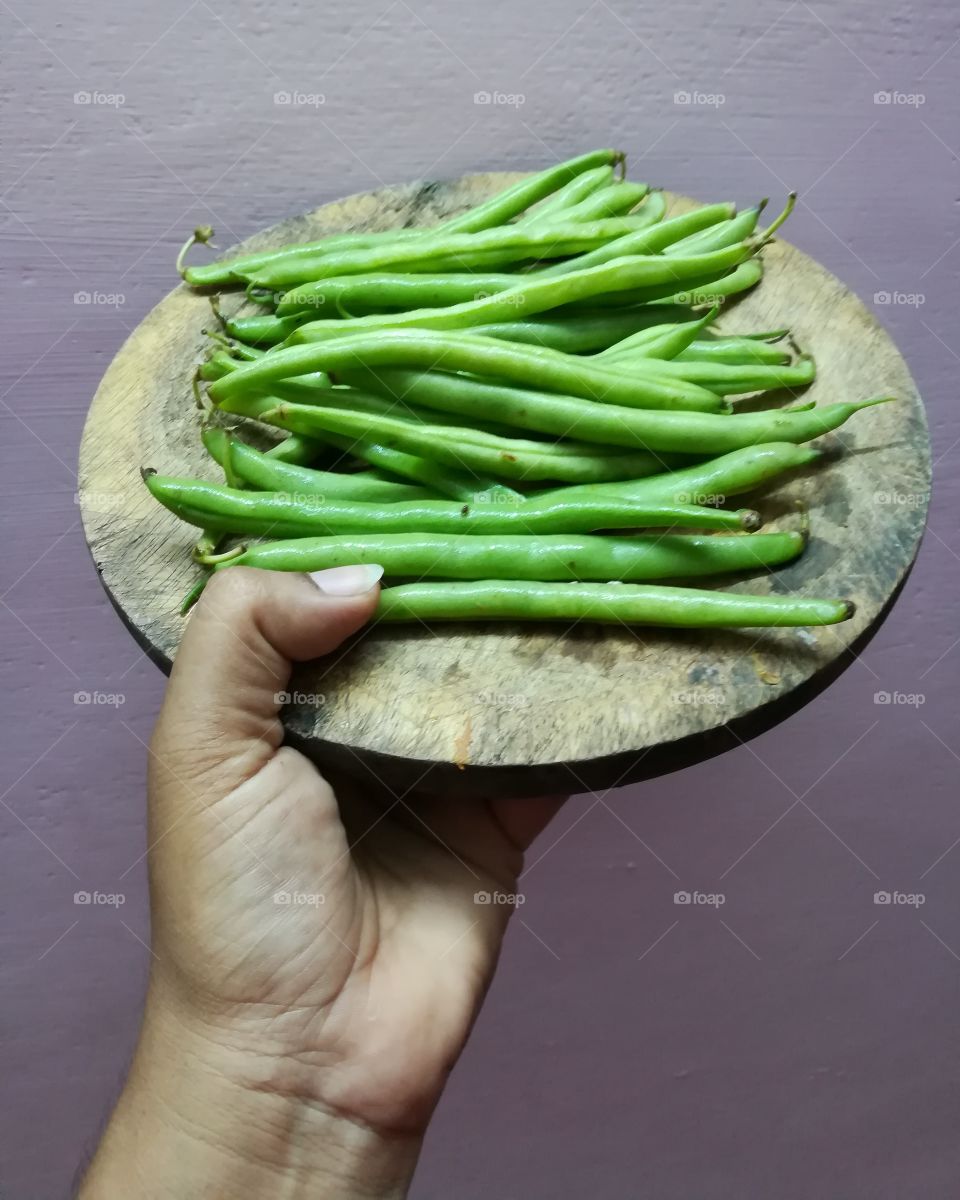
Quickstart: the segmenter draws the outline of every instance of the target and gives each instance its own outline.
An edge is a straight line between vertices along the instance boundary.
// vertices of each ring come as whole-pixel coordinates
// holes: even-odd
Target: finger
[[[313,659],[333,651],[370,618],[377,603],[379,567],[340,568],[310,576],[235,567],[215,574],[191,617],[178,652],[153,740],[154,760],[166,763],[171,772],[195,783],[214,775],[221,795],[259,770],[281,743],[280,696],[288,682],[293,663]]]

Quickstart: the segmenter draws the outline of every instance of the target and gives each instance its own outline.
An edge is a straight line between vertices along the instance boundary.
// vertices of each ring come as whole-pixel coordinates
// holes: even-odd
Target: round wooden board
[[[753,292],[727,307],[717,327],[730,331],[788,326],[817,359],[820,377],[807,396],[820,402],[894,393],[900,402],[863,412],[820,444],[837,452],[823,465],[764,493],[757,501],[769,528],[796,526],[798,501],[810,510],[814,539],[800,561],[774,574],[717,583],[746,591],[850,597],[858,607],[854,620],[833,628],[712,633],[588,626],[471,624],[374,628],[361,632],[346,651],[299,669],[290,690],[315,699],[286,709],[289,738],[326,766],[377,777],[393,790],[510,791],[519,794],[598,789],[654,776],[730,747],[799,707],[841,670],[875,629],[909,571],[919,545],[929,490],[929,447],[923,407],[906,365],[889,338],[865,306],[821,266],[783,241],[765,250],[766,279]],[[88,415],[80,455],[81,506],[88,543],[107,592],[142,647],[165,669],[175,655],[185,620],[178,615],[180,600],[199,576],[188,555],[196,534],[153,501],[139,479],[141,465],[169,474],[222,478],[200,445],[190,380],[209,343],[201,331],[212,322],[208,300],[181,285],[164,299],[133,332],[106,372]],[[263,249],[333,231],[430,225],[517,181],[519,174],[482,174],[447,183],[416,183],[357,195],[281,223],[245,242],[243,249]],[[690,208],[693,201],[669,196],[672,213]],[[228,311],[241,307],[238,296],[223,306]]]

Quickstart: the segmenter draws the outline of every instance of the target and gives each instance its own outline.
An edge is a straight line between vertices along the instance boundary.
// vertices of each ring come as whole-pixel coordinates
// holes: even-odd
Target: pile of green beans
[[[823,625],[848,619],[854,611],[848,600],[691,589],[683,581],[747,572],[761,576],[798,558],[807,542],[806,528],[761,532],[758,510],[729,503],[821,461],[819,449],[806,445],[882,399],[841,397],[817,406],[800,395],[816,378],[814,358],[795,348],[787,329],[751,330],[727,319],[727,302],[761,282],[763,249],[793,208],[794,194],[768,228],[760,228],[766,200],[740,211],[727,201],[673,213],[662,190],[626,180],[624,155],[602,148],[547,168],[434,227],[333,232],[321,239],[184,267],[188,247],[211,234],[198,230],[177,261],[187,285],[225,292],[212,303],[221,325],[194,385],[204,413],[203,443],[226,482],[142,473],[153,498],[201,533],[193,556],[207,571],[246,567],[304,572],[357,563],[380,564],[386,577],[376,618],[383,621],[566,620],[700,627]],[[262,451],[250,442],[256,431],[279,441]]]

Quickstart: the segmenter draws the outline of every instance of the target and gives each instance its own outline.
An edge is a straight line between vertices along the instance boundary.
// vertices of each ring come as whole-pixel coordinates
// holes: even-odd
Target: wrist
[[[418,1134],[377,1130],[344,1114],[334,1112],[315,1098],[292,1095],[277,1084],[278,1069],[269,1056],[236,1049],[151,993],[138,1047],[124,1091],[81,1193],[81,1200],[98,1200],[118,1194],[167,1200],[200,1195],[241,1200],[269,1195],[277,1200],[392,1200],[406,1195],[422,1142]]]

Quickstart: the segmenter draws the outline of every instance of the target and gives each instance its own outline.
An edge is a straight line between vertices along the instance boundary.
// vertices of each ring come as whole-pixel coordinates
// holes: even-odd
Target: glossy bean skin
[[[614,179],[614,168],[610,165],[603,165],[582,172],[530,210],[523,213],[517,220],[517,224],[529,225],[547,218],[556,218],[561,210],[572,208],[594,192],[612,183]]]
[[[716,455],[769,442],[807,442],[838,427],[858,411],[887,398],[819,406],[806,411],[775,410],[727,415],[702,412],[674,412],[632,409],[607,403],[593,404],[550,393],[529,391],[438,372],[388,369],[348,372],[349,379],[386,395],[401,390],[408,400],[420,406],[455,412],[469,411],[469,406],[506,425],[602,444],[694,455]]]
[[[310,405],[283,404],[258,418],[289,431],[322,438],[331,434],[371,441],[455,467],[512,480],[535,482],[546,480],[582,483],[631,480],[663,470],[661,459],[650,452],[610,453],[609,449],[574,442],[552,443],[514,437],[502,437],[462,427],[406,421],[387,414],[368,413]]]
[[[702,207],[685,214],[655,223],[648,227],[627,233],[619,238],[567,262],[558,263],[541,269],[538,274],[545,278],[568,274],[574,270],[582,270],[600,266],[620,258],[664,253],[666,248],[696,232],[727,222],[734,216],[734,205],[722,203]]]
[[[730,336],[698,339],[674,356],[679,361],[710,363],[724,363],[734,365],[761,365],[782,366],[791,363],[791,356],[789,352],[778,347],[753,338]]]
[[[750,237],[755,231],[763,206],[755,206],[736,215],[728,221],[718,223],[688,236],[665,247],[664,253],[669,255],[680,254],[702,253],[723,248]]]
[[[543,493],[544,496],[563,495],[569,498],[622,495],[647,502],[722,503],[729,497],[752,491],[789,471],[801,469],[819,461],[823,455],[816,448],[785,442],[770,442],[736,450],[698,463],[691,463],[668,470],[654,477],[623,483],[571,488]]]
[[[337,566],[372,562],[383,567],[387,577],[446,578],[469,580],[496,578],[541,581],[629,581],[690,578],[773,567],[794,559],[804,549],[804,537],[795,531],[744,535],[640,534],[629,537],[599,537],[591,535],[510,535],[376,534],[290,540],[254,545],[220,569],[235,565],[286,571],[311,572]]]
[[[620,310],[613,309],[562,316],[534,317],[520,321],[478,326],[472,331],[478,335],[545,347],[567,353],[587,353],[606,349],[634,333],[667,320],[678,322],[696,319],[691,309],[647,306]]]
[[[586,583],[533,583],[525,581],[489,580],[470,583],[415,583],[382,589],[375,620],[390,622],[411,621],[560,620],[693,628],[816,626],[839,623],[855,615],[851,601],[773,595],[759,596],[653,585]]]
[[[609,148],[603,148],[570,159],[523,179],[516,184],[464,213],[440,223],[435,229],[447,233],[474,232],[490,228],[509,221],[585,172],[602,167],[624,168],[625,157],[621,151]]]
[[[445,370],[502,378],[518,384],[600,402],[601,406],[620,405],[646,409],[673,409],[704,413],[723,412],[725,404],[715,393],[687,380],[663,378],[659,361],[656,376],[650,371],[616,370],[537,346],[513,344],[462,333],[437,334],[429,330],[411,329],[345,337],[272,351],[210,384],[210,397],[218,404],[235,396],[267,390],[281,380],[310,372],[341,373],[354,367],[409,366],[427,368],[442,364]]]
[[[145,483],[155,498],[186,522],[214,531],[273,537],[298,537],[369,532],[482,534],[517,533],[523,534],[589,532],[594,530],[676,526],[705,529],[757,528],[758,516],[751,509],[737,512],[689,505],[643,505],[620,497],[612,502],[588,498],[570,501],[564,498],[495,503],[488,499],[462,504],[430,500],[389,504],[323,500],[316,497],[267,492],[250,492],[195,480],[166,477],[144,472]]]
[[[688,280],[682,288],[675,290],[668,284],[635,289],[594,298],[592,302],[594,306],[619,308],[623,305],[656,305],[660,304],[702,307],[712,307],[729,296],[740,294],[759,284],[763,274],[763,263],[758,256],[745,261],[726,273],[704,272],[699,278]],[[296,332],[290,336],[295,340],[297,336]],[[579,306],[572,306],[572,312]]]
[[[645,329],[622,340],[597,356],[597,362],[610,363],[621,359],[627,363],[634,355],[666,359],[672,359],[692,344],[715,318],[718,310],[714,308],[696,320]]]
[[[754,247],[744,244],[705,255],[669,258],[659,254],[620,258],[555,277],[539,271],[518,280],[512,288],[482,298],[437,309],[423,309],[397,314],[380,314],[339,321],[310,321],[298,327],[290,337],[291,344],[343,337],[348,333],[415,328],[442,330],[462,330],[479,325],[518,320],[522,317],[589,301],[596,305],[641,302],[630,298],[642,294],[644,298],[660,291],[672,296],[686,288],[698,287],[706,281],[713,284],[754,253]]]
[[[258,450],[229,435],[222,429],[211,428],[204,431],[202,440],[211,457],[222,466],[229,463],[234,478],[256,489],[315,495],[370,502],[395,502],[404,500],[434,498],[436,494],[426,488],[376,479],[364,474],[343,473],[315,470]]]
[[[555,219],[565,221],[590,221],[623,215],[632,211],[649,193],[649,185],[627,181],[622,181],[597,190],[590,196],[558,213]]]
[[[285,288],[320,278],[385,270],[411,270],[416,272],[455,269],[483,269],[489,266],[581,254],[636,231],[636,223],[626,216],[579,223],[566,220],[566,213],[560,213],[561,221],[523,226],[504,226],[473,233],[434,233],[388,245],[325,253],[316,257],[276,262],[244,274],[247,282],[266,289]]]
[[[502,292],[518,286],[518,275],[506,273],[474,273],[459,271],[441,275],[386,272],[318,279],[298,286],[284,293],[277,306],[277,315],[281,317],[310,313],[313,318],[351,316],[424,308],[440,308],[471,301],[479,296]],[[297,326],[291,323],[290,332]]]

